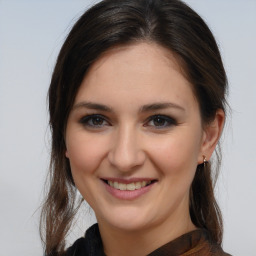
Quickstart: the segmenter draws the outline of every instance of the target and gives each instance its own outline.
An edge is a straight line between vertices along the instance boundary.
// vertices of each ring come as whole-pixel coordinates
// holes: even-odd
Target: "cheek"
[[[187,133],[181,133],[179,134],[175,134],[171,135],[167,138],[161,140],[156,143],[151,147],[151,151],[150,155],[153,162],[157,165],[164,175],[171,175],[179,177],[179,176],[191,174],[193,176],[196,169],[199,150],[200,150],[200,136],[193,134],[196,136],[192,136]]]
[[[101,140],[94,137],[96,136],[77,136],[79,135],[71,137],[67,144],[67,152],[71,167],[72,175],[89,174],[94,172],[100,164],[105,155],[106,150],[103,145],[107,145]]]

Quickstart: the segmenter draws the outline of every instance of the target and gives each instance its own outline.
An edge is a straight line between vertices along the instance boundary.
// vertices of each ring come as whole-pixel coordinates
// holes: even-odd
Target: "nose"
[[[111,164],[116,167],[119,171],[126,172],[132,171],[143,165],[145,161],[146,157],[144,150],[142,149],[142,145],[138,132],[134,129],[126,127],[121,128],[116,132],[116,136],[113,139],[113,143],[111,148],[108,154],[108,159]]]

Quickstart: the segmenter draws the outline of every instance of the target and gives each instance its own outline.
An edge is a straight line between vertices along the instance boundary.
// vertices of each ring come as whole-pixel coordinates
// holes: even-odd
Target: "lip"
[[[156,181],[156,179],[150,178],[134,178],[136,177],[132,178],[124,179],[120,178],[104,177],[102,177],[101,180],[110,181],[126,184],[132,183],[133,182],[152,181]]]
[[[138,198],[151,190],[157,181],[156,179],[144,178],[131,178],[127,179],[113,178],[102,178],[101,180],[104,185],[106,189],[110,194],[116,198],[123,200],[134,200]],[[106,180],[115,182],[115,181],[120,183],[127,184],[134,182],[151,181],[155,181],[150,184],[146,186],[139,189],[133,190],[132,191],[126,190],[120,190],[112,187],[105,182]]]

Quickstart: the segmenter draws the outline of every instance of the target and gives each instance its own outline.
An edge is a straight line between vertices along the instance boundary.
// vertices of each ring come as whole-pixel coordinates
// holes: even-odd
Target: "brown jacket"
[[[151,253],[147,256],[231,256],[222,250],[221,246],[211,241],[208,231],[203,229],[198,229],[183,235],[172,241],[162,246]],[[97,223],[88,229],[85,236],[87,238],[81,238],[76,241],[66,252],[66,256],[105,256],[101,239]]]

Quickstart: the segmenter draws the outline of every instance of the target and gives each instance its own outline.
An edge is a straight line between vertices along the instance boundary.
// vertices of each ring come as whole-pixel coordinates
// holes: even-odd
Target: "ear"
[[[66,158],[69,158],[69,155],[67,150],[66,148],[65,154]]]
[[[215,119],[210,123],[206,125],[204,129],[200,153],[198,157],[198,164],[199,164],[203,163],[204,157],[204,155],[207,161],[211,158],[211,157],[220,138],[223,128],[225,120],[225,114],[223,110],[219,108],[216,112]]]

